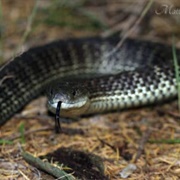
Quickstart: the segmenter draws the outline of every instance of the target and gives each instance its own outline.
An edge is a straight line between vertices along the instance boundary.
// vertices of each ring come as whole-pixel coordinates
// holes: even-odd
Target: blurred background
[[[12,50],[16,49],[19,47],[26,49],[27,47],[45,43],[53,40],[74,37],[91,36],[95,35],[108,36],[117,33],[121,36],[128,35],[128,37],[141,38],[159,41],[171,42],[172,34],[173,34],[179,37],[180,31],[180,14],[179,10],[180,4],[180,0],[159,0],[155,1],[147,0],[83,0],[28,0],[25,1],[21,0],[16,1],[12,0],[1,0],[0,26],[1,38],[1,55],[2,59],[7,59],[12,56]],[[133,30],[128,34],[126,33],[133,28]]]

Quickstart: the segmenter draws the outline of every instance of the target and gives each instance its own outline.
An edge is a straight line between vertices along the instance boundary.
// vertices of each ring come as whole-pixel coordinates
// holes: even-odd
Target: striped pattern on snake
[[[175,97],[177,94],[171,46],[167,46],[159,43],[130,39],[126,39],[122,46],[112,53],[112,51],[120,40],[119,36],[106,38],[93,37],[89,38],[62,40],[56,41],[43,46],[32,48],[15,58],[0,69],[0,126],[4,123],[17,112],[25,106],[28,102],[37,97],[47,88],[51,91],[49,102],[50,110],[54,111],[58,101],[57,97],[63,98],[62,109],[64,116],[71,114],[71,116],[78,116],[84,114],[96,113],[145,105],[154,103],[171,98]],[[60,91],[63,96],[59,97],[59,87],[65,79],[70,79],[73,83],[77,81],[78,87],[75,84],[71,90],[71,83],[65,83]],[[77,89],[76,98],[69,95],[74,87]],[[80,77],[87,77],[88,80],[76,80]],[[52,82],[58,82],[56,86],[51,86]],[[77,99],[76,108],[72,105]],[[180,52],[178,49],[177,53],[178,59],[180,56]],[[70,112],[67,108],[67,105],[71,110]],[[85,102],[85,106],[79,107],[84,104]],[[72,100],[69,104],[68,100]],[[65,96],[67,100],[64,100]]]

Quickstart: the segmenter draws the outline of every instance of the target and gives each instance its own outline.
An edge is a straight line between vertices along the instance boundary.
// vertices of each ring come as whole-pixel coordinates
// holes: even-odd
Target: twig
[[[24,43],[31,32],[32,31],[32,27],[33,21],[37,12],[38,6],[38,4],[39,0],[36,0],[36,2],[33,8],[32,12],[29,17],[27,23],[26,29],[23,35],[22,36],[21,42],[18,47],[17,50],[18,51]]]
[[[72,180],[76,179],[70,174],[67,174],[66,172],[62,170],[57,167],[54,166],[47,162],[42,161],[40,158],[35,157],[28,153],[24,152],[22,152],[22,156],[25,160],[25,161],[39,169],[48,173],[59,179],[64,180]]]
[[[71,136],[79,134],[79,135],[83,135],[85,134],[83,130],[81,129],[75,129],[63,128],[63,129],[62,133],[67,135]],[[46,126],[38,129],[31,130],[24,132],[24,134],[22,135],[26,136],[33,133],[44,131],[53,131],[54,129],[54,128],[50,126]],[[9,138],[4,138],[3,141],[7,143],[8,141],[12,141],[16,139],[20,138],[23,136],[19,133],[15,133],[17,134],[12,134],[14,135],[7,137]],[[5,136],[1,136],[0,138],[2,139]]]
[[[139,159],[142,154],[144,150],[144,147],[149,138],[151,134],[152,130],[150,129],[151,128],[147,129],[147,131],[145,131],[139,144],[139,145],[136,156],[134,162],[135,162]]]
[[[102,139],[98,138],[100,142],[104,145],[107,145],[109,147],[115,152],[117,151],[117,148],[114,146],[110,144]]]
[[[163,115],[168,115],[174,118],[175,119],[180,119],[180,114],[176,112],[166,111],[165,111],[161,109],[157,109],[157,112]]]
[[[46,123],[51,120],[53,121],[53,118],[49,117],[51,116],[45,115],[36,115],[30,116],[19,114],[18,114],[14,116],[14,119],[20,120],[19,119],[31,120],[29,119],[33,120],[31,119],[43,121],[43,124],[45,120],[46,122]]]
[[[118,43],[114,49],[112,49],[112,51],[104,55],[107,57],[110,56],[118,50],[122,45],[126,39],[134,30],[137,26],[142,20],[150,8],[152,4],[154,1],[155,0],[150,0],[144,9],[140,16],[135,23],[132,28],[129,29],[124,35],[121,39],[119,43]]]
[[[29,134],[30,134],[37,132],[45,131],[49,130],[47,131],[51,130],[51,131],[55,129],[47,126],[44,127],[38,129],[32,130],[31,130],[24,132],[24,136],[28,135]],[[6,139],[4,140],[8,140],[11,141],[21,137],[22,135],[19,133],[15,134],[14,134]]]

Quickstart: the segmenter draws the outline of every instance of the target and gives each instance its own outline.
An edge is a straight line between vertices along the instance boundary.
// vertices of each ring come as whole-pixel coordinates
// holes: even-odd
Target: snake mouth
[[[87,101],[83,101],[76,103],[65,103],[61,101],[56,102],[48,101],[48,108],[51,112],[55,113],[55,132],[58,133],[62,133],[61,122],[61,115],[67,116],[68,117],[72,117],[77,116],[83,112],[86,108],[87,104]]]
[[[67,105],[66,103],[62,103],[62,101],[58,101],[57,103],[53,103],[53,106],[56,107],[56,111],[55,122],[55,132],[57,133],[61,133],[62,132],[61,123],[60,115],[61,107],[65,108],[63,107],[65,107],[69,109],[71,106],[74,107],[74,104],[69,104]],[[76,103],[76,107],[78,107],[78,106],[80,107],[85,104],[82,102],[80,103]]]
[[[70,109],[70,107],[74,107],[74,103],[70,104],[62,103],[62,101],[57,101],[59,102],[53,103],[48,102],[48,104],[50,107],[54,107],[55,111],[54,109],[55,113],[55,132],[57,133],[61,133],[62,131],[61,124],[60,115],[61,107],[65,108]],[[84,105],[84,102],[79,102],[81,103],[76,103],[76,107],[80,107]]]
[[[61,101],[55,102],[48,101],[48,107],[50,110],[51,111],[55,113],[58,103],[61,102],[61,110],[66,110],[79,108],[83,107],[86,103],[88,101],[83,101],[74,103],[64,102]]]
[[[57,103],[49,104],[52,105],[55,109],[55,115],[56,113],[55,118],[55,129],[56,133],[61,133],[62,131],[61,125],[60,114],[61,108],[71,109],[69,108],[73,107],[74,109],[74,103],[70,104],[63,103],[62,101],[58,101]],[[78,107],[82,107],[85,103],[85,101],[83,102],[76,103],[76,108]]]
[[[59,114],[63,115],[61,116],[69,117],[73,117],[77,116],[83,112],[88,103],[87,104],[87,100],[83,100],[85,101],[81,101],[73,103],[60,101],[48,101],[48,109],[52,112],[57,114],[57,111],[58,103],[61,102],[60,111],[59,109]]]

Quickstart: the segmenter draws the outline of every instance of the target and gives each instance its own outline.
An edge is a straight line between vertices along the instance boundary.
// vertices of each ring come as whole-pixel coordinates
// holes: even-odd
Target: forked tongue
[[[56,133],[61,133],[62,131],[60,121],[60,113],[61,103],[63,102],[59,101],[57,105],[56,111],[55,122],[55,129]]]

